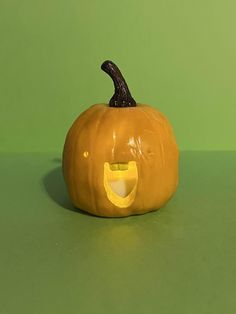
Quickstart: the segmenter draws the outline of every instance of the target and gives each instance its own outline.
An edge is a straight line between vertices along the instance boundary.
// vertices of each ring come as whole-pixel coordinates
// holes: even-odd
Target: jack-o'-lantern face
[[[98,104],[92,106],[78,117],[67,134],[63,155],[63,170],[64,176],[72,202],[77,207],[95,215],[111,217],[127,216],[133,214],[139,214],[158,209],[172,196],[176,189],[178,181],[178,150],[171,127],[167,119],[157,110],[147,105],[137,104],[130,106],[110,106],[106,104]]]

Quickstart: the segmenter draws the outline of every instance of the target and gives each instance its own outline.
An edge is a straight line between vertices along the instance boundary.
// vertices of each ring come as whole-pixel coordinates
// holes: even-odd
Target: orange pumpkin
[[[63,154],[63,173],[70,197],[74,206],[95,215],[110,217],[118,217],[144,213],[158,209],[168,201],[176,190],[178,182],[178,163],[179,153],[171,125],[163,114],[150,106],[142,104],[136,104],[121,73],[115,64],[110,61],[105,61],[102,65],[102,69],[110,75],[114,82],[115,88],[115,93],[108,104],[97,104],[92,106],[77,118],[67,134]]]

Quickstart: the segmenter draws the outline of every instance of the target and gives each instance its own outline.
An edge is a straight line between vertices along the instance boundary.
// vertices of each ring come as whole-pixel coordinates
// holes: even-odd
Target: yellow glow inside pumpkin
[[[116,206],[121,208],[125,208],[131,205],[135,199],[137,188],[138,179],[138,175],[137,166],[135,161],[131,161],[127,163],[113,163],[111,164],[107,162],[104,163],[104,186],[108,199]]]

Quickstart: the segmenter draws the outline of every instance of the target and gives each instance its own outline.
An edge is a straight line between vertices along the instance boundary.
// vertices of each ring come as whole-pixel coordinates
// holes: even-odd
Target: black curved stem
[[[107,60],[101,65],[101,69],[107,73],[112,79],[114,83],[115,91],[114,95],[112,97],[109,102],[109,106],[112,107],[132,107],[136,106],[136,102],[132,97],[124,78],[121,73],[119,69],[112,61]]]

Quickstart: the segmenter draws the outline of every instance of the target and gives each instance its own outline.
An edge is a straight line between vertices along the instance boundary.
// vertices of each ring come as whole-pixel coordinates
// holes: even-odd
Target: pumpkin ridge
[[[99,128],[100,128],[102,124],[101,123],[105,116],[108,111],[106,107],[105,106],[103,111],[98,119],[98,124],[96,126],[96,130],[95,134],[98,134],[99,132]],[[98,210],[99,206],[97,206],[96,196],[94,194],[94,189],[92,189],[92,194],[91,192],[92,196],[95,210],[97,213],[98,214],[100,214]],[[95,172],[93,172],[91,168],[90,170],[90,182],[95,182],[94,181],[94,176]],[[91,153],[92,158],[94,158],[93,155],[95,155]],[[92,172],[92,175],[91,173]],[[91,180],[92,178],[92,181]]]
[[[74,149],[74,153],[76,153],[78,149],[79,142],[79,135],[81,131],[87,123],[91,120],[92,120],[92,117],[101,109],[97,107],[95,105],[89,113],[89,116],[84,119],[83,123],[81,123],[76,131],[75,138],[78,140],[75,142]],[[76,189],[77,184],[76,181],[76,177],[74,176],[73,184],[73,188],[75,195],[76,200],[78,203],[78,197]],[[78,168],[77,167],[77,162],[76,157],[73,164],[74,169]],[[79,124],[79,121],[78,122]]]

